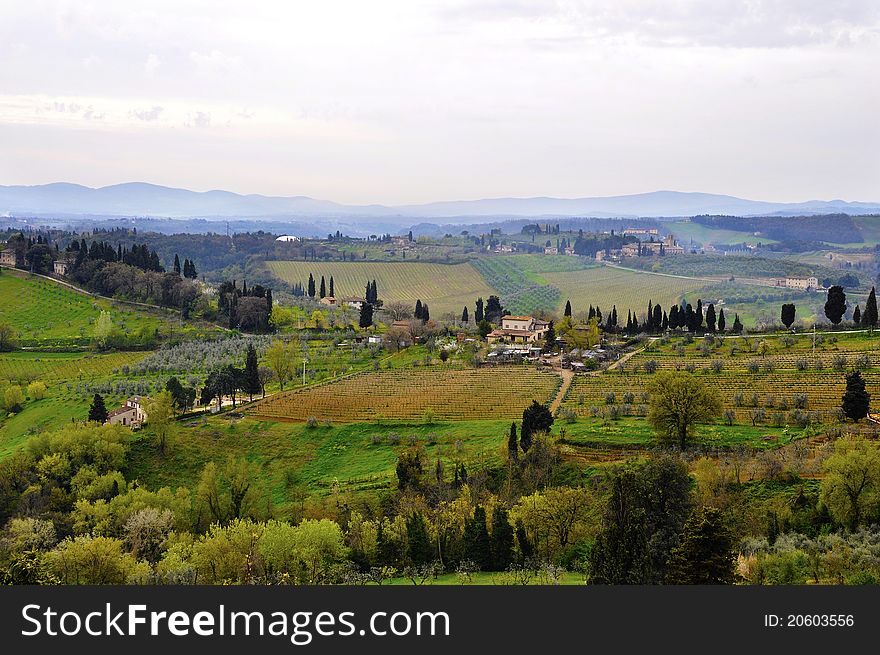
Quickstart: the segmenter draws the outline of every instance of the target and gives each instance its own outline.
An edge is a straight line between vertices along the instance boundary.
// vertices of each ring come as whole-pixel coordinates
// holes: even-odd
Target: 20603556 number
[[[853,615],[837,614],[803,614],[789,614],[787,617],[787,627],[850,627],[854,625],[854,619]]]

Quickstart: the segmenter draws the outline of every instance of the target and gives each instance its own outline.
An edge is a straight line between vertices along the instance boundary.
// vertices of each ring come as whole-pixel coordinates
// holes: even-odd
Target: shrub
[[[843,354],[838,354],[833,357],[832,362],[832,366],[834,370],[838,371],[842,371],[846,368],[847,364],[847,359]]]
[[[612,420],[618,420],[621,414],[619,406],[614,405],[608,406],[608,418]]]
[[[652,359],[645,362],[644,367],[646,373],[651,374],[655,373],[658,367],[658,364],[656,360]]]
[[[856,369],[868,369],[871,365],[871,361],[870,356],[866,353],[860,353],[855,359],[853,364]]]
[[[713,360],[711,364],[711,368],[713,372],[717,374],[722,372],[723,368],[724,368],[724,364],[722,360]]]
[[[750,373],[754,374],[758,372],[760,368],[760,363],[755,360],[750,360],[747,364],[747,369]]]
[[[306,421],[306,427],[309,429],[313,429],[318,427],[319,423],[317,418],[313,416],[309,416]]]
[[[47,389],[46,384],[41,381],[36,381],[27,386],[27,396],[32,400],[40,400],[46,397]]]
[[[735,418],[735,412],[730,409],[726,409],[723,414],[723,418],[726,424],[726,425],[730,426],[734,424]]]
[[[806,409],[808,402],[808,398],[807,394],[801,393],[793,395],[793,403],[795,408],[800,409]]]
[[[635,396],[633,392],[629,391],[628,391],[623,394],[623,402],[626,404],[631,404],[634,402]]]
[[[605,401],[606,405],[612,405],[614,404],[616,400],[616,396],[614,392],[607,392],[605,395]]]
[[[807,371],[809,364],[807,358],[797,358],[795,361],[795,366],[798,371]]]

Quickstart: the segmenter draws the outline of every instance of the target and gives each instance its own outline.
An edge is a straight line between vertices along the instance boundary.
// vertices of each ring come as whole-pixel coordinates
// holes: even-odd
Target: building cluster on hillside
[[[807,291],[808,290],[815,290],[819,289],[819,281],[815,276],[799,277],[789,276],[784,278],[776,278],[774,281],[774,285],[778,287],[783,287]]]
[[[148,417],[144,409],[144,399],[138,396],[134,396],[126,400],[124,405],[111,411],[107,415],[106,424],[113,425],[121,425],[135,429],[139,429]]]
[[[535,343],[543,338],[549,327],[549,322],[530,316],[521,316],[507,315],[501,318],[501,327],[494,330],[487,335],[488,344],[504,343],[523,344]]]

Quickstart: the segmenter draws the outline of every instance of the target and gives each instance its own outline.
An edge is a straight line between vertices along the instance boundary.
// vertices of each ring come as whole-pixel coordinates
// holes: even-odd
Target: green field
[[[549,283],[560,289],[563,306],[566,299],[571,301],[574,312],[584,311],[591,305],[600,307],[605,315],[616,305],[619,318],[625,323],[625,316],[628,309],[641,313],[645,313],[649,300],[666,308],[679,301],[683,295],[701,288],[707,283],[700,280],[693,280],[628,271],[606,266],[579,271],[541,274]]]
[[[123,352],[103,354],[75,352],[51,352],[47,353],[24,351],[0,354],[0,379],[26,383],[38,379],[50,384],[54,382],[73,382],[77,380],[109,376],[126,365],[131,366],[144,358],[148,354],[141,352]]]
[[[692,244],[704,246],[709,245],[735,245],[744,243],[749,244],[765,243],[764,244],[777,243],[774,239],[763,237],[757,237],[750,233],[731,230],[709,228],[689,221],[676,221],[666,225],[667,229],[673,234],[680,245],[687,247]]]
[[[148,429],[137,435],[133,444],[129,476],[152,487],[194,485],[206,461],[222,463],[230,456],[243,457],[259,465],[275,504],[281,508],[294,501],[297,488],[305,487],[314,492],[327,493],[336,487],[343,491],[367,491],[387,488],[394,483],[398,452],[416,446],[424,447],[429,461],[434,462],[438,457],[450,468],[454,462],[501,461],[510,420],[438,422],[431,424],[418,422],[393,426],[356,423],[309,428],[305,424],[266,420],[251,417],[237,418],[218,416],[181,427],[168,454],[163,458],[155,448]]]
[[[93,335],[93,325],[102,310],[109,310],[114,322],[123,333],[135,334],[144,331],[153,331],[164,326],[166,321],[143,311],[115,305],[109,301],[97,299],[45,279],[3,269],[0,273],[0,322],[10,324],[16,331],[20,345],[36,346],[47,345],[87,345]]]
[[[266,263],[272,273],[288,284],[301,283],[305,286],[310,273],[315,276],[317,288],[323,275],[328,285],[331,275],[334,279],[336,297],[354,296],[363,297],[367,281],[376,280],[379,296],[384,302],[401,301],[414,305],[417,299],[428,302],[432,316],[438,318],[445,313],[452,313],[460,317],[464,305],[472,309],[477,296],[485,299],[490,295],[497,293],[470,264],[442,264],[410,262],[327,262],[271,261]]]

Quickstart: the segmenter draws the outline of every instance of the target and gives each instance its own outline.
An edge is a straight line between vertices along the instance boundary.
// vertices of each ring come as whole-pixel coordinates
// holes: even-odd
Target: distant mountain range
[[[281,219],[363,217],[390,223],[409,224],[414,219],[443,219],[449,223],[463,223],[475,217],[668,217],[691,216],[700,214],[757,215],[787,215],[845,213],[850,215],[880,213],[880,202],[851,202],[839,200],[786,203],[755,201],[725,195],[663,191],[630,195],[565,199],[548,197],[483,199],[396,206],[370,205],[348,205],[302,196],[279,197],[251,194],[245,195],[219,190],[200,192],[136,182],[96,188],[67,183],[28,186],[0,186],[0,214],[45,216],[58,215],[125,216],[148,216],[178,218],[262,218]]]

